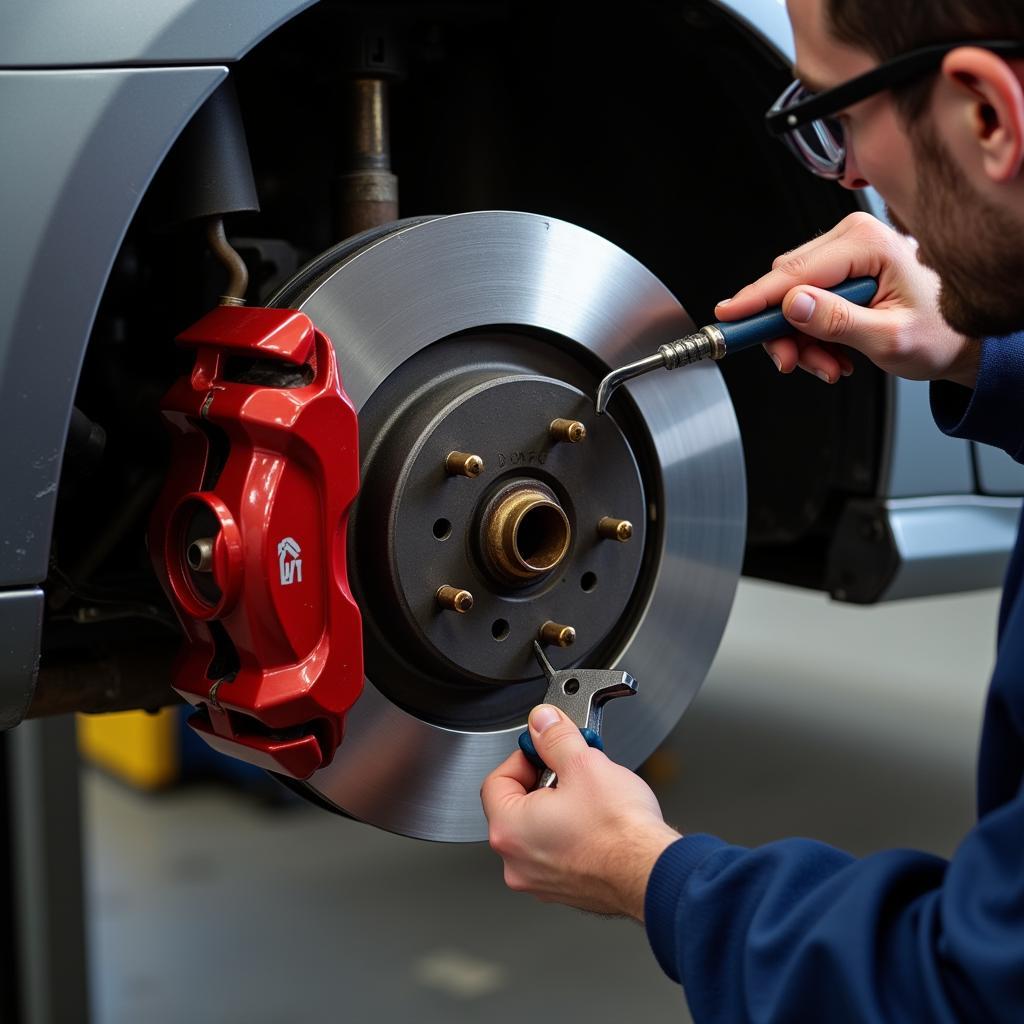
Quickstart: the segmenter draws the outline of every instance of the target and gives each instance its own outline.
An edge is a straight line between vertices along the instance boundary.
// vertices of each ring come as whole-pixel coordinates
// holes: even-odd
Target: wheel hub
[[[443,693],[454,685],[484,686],[493,697],[496,684],[534,683],[527,693],[510,693],[487,703],[493,715],[521,716],[536,696],[542,678],[531,647],[545,622],[558,622],[575,630],[575,645],[551,652],[559,667],[591,657],[623,616],[634,592],[644,552],[646,500],[637,462],[625,433],[612,418],[595,416],[588,396],[571,382],[530,372],[537,355],[581,384],[589,374],[554,345],[513,334],[488,333],[442,341],[414,357],[375,393],[361,412],[365,443],[363,492],[350,534],[354,585],[374,621],[388,625],[368,647],[369,675],[377,665],[381,686],[402,704],[454,724],[484,713],[480,702],[447,711]],[[611,513],[636,525],[628,544],[602,538],[597,524]],[[436,596],[442,586],[470,592],[473,603],[470,611],[456,614]],[[585,424],[586,437],[576,443],[556,439],[549,428],[553,418]],[[471,452],[483,467],[475,476],[450,472],[452,452]],[[419,665],[414,689],[395,682],[399,659]]]

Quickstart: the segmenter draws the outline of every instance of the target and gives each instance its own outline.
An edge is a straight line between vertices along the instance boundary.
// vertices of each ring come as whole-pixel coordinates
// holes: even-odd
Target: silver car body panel
[[[885,504],[889,524],[900,556],[899,570],[882,599],[887,600],[928,595],[947,590],[964,591],[989,587],[1001,581],[1005,569],[1008,551],[1012,549],[1017,532],[1021,506],[1020,499],[953,495],[891,500]]]
[[[0,587],[39,583],[46,578],[59,475],[72,404],[93,320],[113,262],[130,221],[152,177],[174,139],[204,99],[228,73],[224,66],[162,69],[0,72],[0,122],[6,127],[4,144],[0,149],[0,222],[5,226],[0,235],[0,436],[6,439],[3,458],[5,498],[0,502]]]
[[[1001,495],[1018,495],[1024,492],[1024,466],[1016,462],[1005,452],[987,445],[977,444],[974,447],[974,461],[978,490],[984,494]]]
[[[225,63],[240,59],[251,47],[316,0],[110,0],[98,4],[77,0],[6,0],[0,8],[0,67],[70,67],[86,65],[181,64]]]
[[[752,33],[777,52],[782,60],[791,64],[794,60],[795,49],[791,26],[785,6],[785,0],[710,0],[732,15]]]
[[[930,410],[928,382],[890,378],[891,397],[890,437],[888,447],[888,469],[881,482],[880,493],[884,497],[900,498],[942,494],[973,494],[976,488],[970,442],[946,436],[935,424]]]
[[[948,437],[935,427],[930,411],[928,383],[894,378],[892,437],[889,452],[888,482],[882,493],[896,498],[939,494],[974,493],[1008,496],[1024,494],[1024,467],[999,448]]]

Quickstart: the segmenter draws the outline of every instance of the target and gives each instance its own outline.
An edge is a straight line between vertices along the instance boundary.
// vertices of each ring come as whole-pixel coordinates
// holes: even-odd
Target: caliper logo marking
[[[302,570],[301,549],[298,543],[291,537],[284,537],[277,546],[279,564],[280,580],[281,585],[290,585],[295,582],[302,583]]]

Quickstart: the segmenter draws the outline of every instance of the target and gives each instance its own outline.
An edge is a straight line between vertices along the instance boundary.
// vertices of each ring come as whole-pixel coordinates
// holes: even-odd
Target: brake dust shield
[[[367,679],[333,763],[295,787],[312,801],[395,833],[442,841],[476,841],[487,836],[478,790],[485,775],[508,756],[546,686],[530,646],[544,622],[572,626],[576,643],[547,648],[555,668],[622,666],[639,680],[638,697],[610,704],[605,717],[605,750],[619,762],[635,768],[664,739],[698,691],[721,640],[738,580],[745,535],[745,482],[737,424],[721,375],[712,363],[638,379],[616,393],[604,418],[594,415],[592,399],[602,374],[693,330],[693,322],[665,286],[628,254],[587,230],[543,216],[511,212],[476,212],[397,222],[352,238],[314,260],[278,292],[271,304],[303,310],[334,343],[346,391],[359,413],[363,486],[348,529],[350,583],[363,612]],[[484,471],[468,474],[445,464],[450,453],[479,456]],[[584,423],[587,436],[574,443],[550,428],[554,419]],[[623,543],[601,519],[629,521],[633,534]],[[457,612],[452,592],[472,593],[472,608]],[[437,596],[442,586],[451,587],[447,607]]]

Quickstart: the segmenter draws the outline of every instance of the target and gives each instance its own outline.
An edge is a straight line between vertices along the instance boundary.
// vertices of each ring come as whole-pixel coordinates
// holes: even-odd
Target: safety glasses
[[[765,116],[769,133],[782,139],[805,167],[819,177],[835,180],[843,177],[846,161],[846,143],[844,130],[836,115],[849,107],[885,90],[908,84],[938,70],[947,53],[964,46],[978,47],[1006,56],[1024,56],[1024,42],[1001,40],[964,40],[929,46],[898,56],[853,79],[820,93],[814,93],[798,80],[792,81]]]

